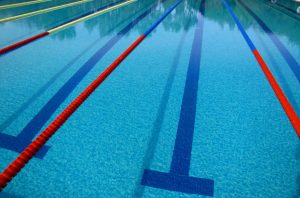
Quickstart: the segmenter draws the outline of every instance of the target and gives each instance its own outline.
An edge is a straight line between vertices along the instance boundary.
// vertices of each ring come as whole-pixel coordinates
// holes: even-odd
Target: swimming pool
[[[40,38],[7,50],[0,55],[0,108],[0,171],[5,170],[9,165],[81,92],[142,35],[149,34],[82,104],[46,144],[2,191],[0,197],[197,197],[201,196],[228,197],[300,197],[300,145],[295,126],[288,117],[268,81],[252,52],[256,50],[260,53],[291,105],[296,114],[300,115],[300,22],[294,17],[260,0],[247,1],[243,0],[226,1],[220,0],[179,1],[175,0],[101,1],[52,0],[26,5],[21,5],[0,10],[0,20],[16,16],[56,7],[53,11],[45,11],[0,23],[0,49],[5,48],[44,32],[49,32]],[[97,16],[51,32],[54,28],[97,12]],[[1,0],[0,6],[28,2]],[[153,23],[159,25],[150,32]],[[236,22],[231,15],[236,15]],[[156,23],[164,16],[161,23]]]

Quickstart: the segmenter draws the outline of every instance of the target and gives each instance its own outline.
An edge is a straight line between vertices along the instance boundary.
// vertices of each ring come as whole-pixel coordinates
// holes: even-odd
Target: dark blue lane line
[[[167,173],[145,169],[142,181],[142,185],[168,190],[209,196],[213,196],[214,192],[214,181],[210,179],[203,179],[189,176],[190,163],[195,122],[197,99],[198,83],[199,77],[201,56],[203,33],[205,6],[205,0],[202,0],[198,14],[198,22],[194,34],[194,38],[189,63],[181,108],[180,116],[172,159],[170,171],[171,172]]]
[[[33,94],[26,102],[22,104],[20,108],[19,108],[8,117],[5,121],[0,124],[0,131],[4,131],[13,121],[19,117],[24,110],[25,110],[38,98],[54,83],[55,83],[58,78],[66,71],[79,59],[91,48],[97,44],[101,39],[102,38],[99,38],[91,44],[71,61],[61,69],[54,75],[50,79],[50,80],[41,87],[38,90],[38,91]]]
[[[269,37],[277,48],[286,61],[290,67],[290,68],[294,74],[300,84],[300,66],[295,59],[284,45],[272,31],[254,12],[243,2],[244,1],[239,0],[238,1],[248,12],[256,21],[261,27]]]
[[[0,133],[0,147],[17,152],[22,152],[31,142],[31,141],[37,134],[48,120],[76,87],[78,85],[91,69],[95,67],[96,65],[109,50],[125,35],[139,22],[143,19],[154,10],[154,9],[160,2],[157,2],[152,6],[122,29],[119,33],[112,38],[90,58],[74,75],[70,78],[42,108],[22,130],[17,137],[11,136],[6,134]],[[45,155],[49,148],[44,146],[40,151],[36,157],[41,158]]]
[[[202,49],[203,30],[204,20],[202,15],[204,15],[204,5],[206,1],[202,0],[200,11],[202,14],[198,19],[198,23],[194,34],[194,38],[192,46],[187,74],[184,91],[181,107],[180,117],[177,130],[177,134],[175,142],[170,172],[176,174],[184,175],[188,175],[189,171],[193,139],[194,130],[196,113],[197,97],[199,75],[200,69],[200,64]]]
[[[179,61],[183,50],[183,45],[185,41],[187,33],[188,32],[184,31],[181,37],[172,63],[170,69],[161,99],[154,123],[152,125],[153,127],[150,134],[151,134],[148,144],[147,149],[144,156],[143,161],[141,176],[142,176],[145,168],[149,168],[153,159],[160,133],[164,119],[167,106],[170,97],[171,89],[173,85],[176,74],[177,69],[179,65]],[[133,197],[142,197],[144,192],[144,186],[140,185],[140,181],[141,179],[140,177],[136,184],[136,186]],[[186,30],[190,24],[190,20],[184,29]]]

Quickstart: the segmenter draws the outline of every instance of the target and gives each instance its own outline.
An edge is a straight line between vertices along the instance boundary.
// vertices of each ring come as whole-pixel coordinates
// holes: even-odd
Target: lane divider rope
[[[17,173],[21,171],[21,170],[37,152],[41,148],[45,145],[45,144],[67,120],[79,107],[95,90],[119,65],[144,39],[148,35],[173,11],[182,0],[179,0],[171,7],[143,34],[128,47],[111,65],[107,67],[105,71],[100,74],[85,90],[67,106],[64,110],[33,142],[0,174],[0,190],[1,192]]]
[[[260,18],[252,11],[248,5],[246,5],[244,1],[238,0],[238,1],[243,8],[253,17],[258,24],[264,31],[266,34],[274,44],[285,60],[288,64],[291,70],[297,79],[300,84],[300,65],[293,56],[283,43],[281,41],[267,25],[263,22],[261,18]]]
[[[31,16],[40,14],[49,12],[60,9],[73,6],[80,4],[91,2],[93,0],[80,0],[75,2],[74,2],[57,6],[45,9],[32,12],[27,13],[14,16],[5,18],[4,19],[0,19],[0,23],[2,23],[6,22],[23,18],[29,17]]]
[[[4,5],[0,6],[0,9],[6,9],[15,7],[19,7],[29,5],[41,3],[48,2],[52,0],[33,0],[33,1],[18,3]]]
[[[299,139],[300,137],[300,119],[297,114],[293,107],[285,95],[280,86],[271,72],[269,68],[260,54],[254,45],[250,38],[246,32],[238,19],[227,2],[226,0],[222,0],[226,8],[235,22],[243,37],[247,43],[252,52],[260,66],[268,81],[274,92],[280,103],[291,123],[295,131],[298,136]]]
[[[89,19],[108,12],[136,1],[137,0],[129,0],[124,2],[123,0],[121,1],[115,2],[91,12],[89,12],[66,22],[51,29],[33,36],[13,44],[8,46],[1,49],[0,50],[0,55],[8,52],[18,48],[38,39],[48,35],[59,31],[75,24],[80,22],[84,20],[88,20]],[[123,2],[124,3],[119,3],[119,2]]]

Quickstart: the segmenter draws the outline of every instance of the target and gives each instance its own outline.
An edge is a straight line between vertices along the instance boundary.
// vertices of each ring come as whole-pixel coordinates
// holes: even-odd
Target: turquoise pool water
[[[192,146],[188,176],[213,180],[214,197],[300,197],[300,145],[298,137],[248,46],[221,0],[185,0],[147,37],[83,104],[47,143],[44,152],[33,158],[1,193],[0,197],[198,197],[202,195],[184,193],[179,191],[170,191],[141,184],[145,169],[168,173],[172,167],[176,136],[183,118],[194,120],[192,125],[183,125],[183,130],[193,130],[192,144],[183,146]],[[0,171],[4,170],[33,139],[66,108],[71,101],[127,48],[168,10],[177,0],[139,0],[132,3],[67,28],[0,56]],[[266,62],[297,113],[300,116],[300,21],[260,0],[230,0],[229,4]],[[113,2],[109,0],[96,0],[54,11],[0,24],[0,48],[10,45]],[[42,3],[0,10],[0,19],[73,2],[73,0],[53,0]],[[191,61],[200,58],[199,70],[190,66]],[[199,80],[192,83],[186,80],[198,72]],[[2,0],[0,5],[23,2]],[[186,97],[189,93],[194,93],[197,97]]]

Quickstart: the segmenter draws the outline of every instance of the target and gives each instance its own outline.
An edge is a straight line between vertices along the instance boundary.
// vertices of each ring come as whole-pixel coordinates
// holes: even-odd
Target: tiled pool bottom
[[[200,197],[186,190],[195,189],[206,196],[213,180],[213,193],[215,197],[297,197],[299,193],[299,145],[297,135],[240,32],[222,2],[223,1],[183,1],[162,22],[119,66],[83,104],[47,143],[49,150],[37,158],[33,158],[0,195],[4,197],[156,197]],[[142,34],[148,30],[176,1],[165,0],[161,2],[151,1],[138,1],[85,21],[23,46],[0,57],[1,73],[1,107],[0,166],[3,171],[28,144],[32,139],[44,129],[101,73]],[[228,1],[229,5],[265,61],[298,115],[300,94],[297,72],[299,64],[299,36],[294,36],[299,22],[274,9],[263,13],[263,6],[256,1]],[[113,2],[95,1],[88,3],[6,23],[1,31],[6,39],[1,41],[3,47],[39,33],[43,28],[48,29]],[[41,3],[7,11],[12,15],[21,14],[40,8]],[[283,18],[276,24],[272,23],[274,17]],[[54,7],[57,1],[42,4]],[[179,185],[172,185],[178,181],[173,175],[178,175]],[[290,28],[281,31],[283,25]]]

